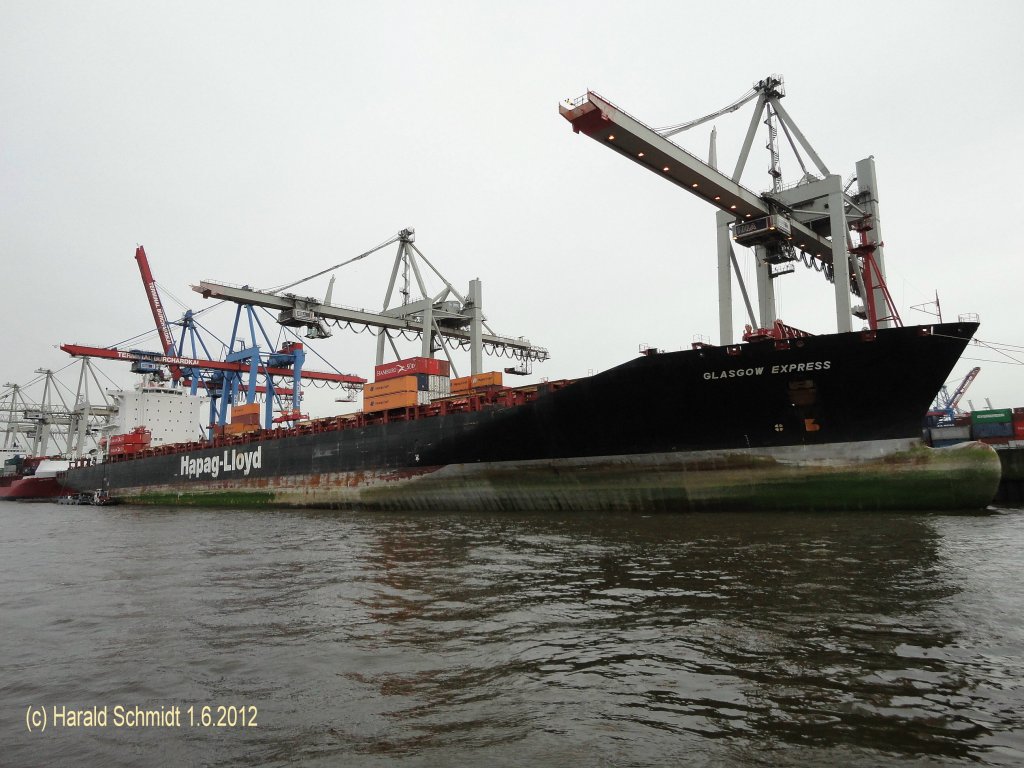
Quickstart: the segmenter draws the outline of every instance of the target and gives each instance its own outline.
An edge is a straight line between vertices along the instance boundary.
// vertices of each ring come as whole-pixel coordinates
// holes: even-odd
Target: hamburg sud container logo
[[[389,375],[407,372],[417,372],[417,365],[416,361],[400,361],[390,365],[380,366],[379,365],[376,372],[378,376]]]
[[[217,455],[200,457],[182,456],[180,473],[181,477],[194,478],[216,478],[222,473],[240,473],[244,476],[248,476],[252,470],[262,468],[262,445],[254,449],[244,450],[231,449],[224,451],[222,455]]]

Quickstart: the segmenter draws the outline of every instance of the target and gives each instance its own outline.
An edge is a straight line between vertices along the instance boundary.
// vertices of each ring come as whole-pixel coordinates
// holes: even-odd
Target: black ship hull
[[[476,397],[469,409],[432,415],[416,409],[381,416],[380,423],[319,421],[304,433],[265,432],[212,445],[181,446],[170,451],[68,470],[62,484],[76,491],[103,490],[119,500],[132,502],[402,509],[497,509],[662,510],[746,508],[959,508],[984,506],[994,495],[999,477],[999,460],[990,448],[975,443],[956,450],[932,450],[920,445],[921,418],[978,326],[972,322],[747,343],[643,356],[605,372],[559,387],[542,385],[529,401]]]

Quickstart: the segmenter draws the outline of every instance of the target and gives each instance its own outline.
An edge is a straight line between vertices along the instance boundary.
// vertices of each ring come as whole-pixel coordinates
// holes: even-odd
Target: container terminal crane
[[[559,104],[560,113],[573,128],[717,208],[718,278],[720,344],[734,342],[732,275],[739,281],[751,326],[750,335],[791,336],[794,330],[782,323],[776,315],[774,280],[793,271],[796,260],[824,273],[834,285],[837,331],[851,332],[853,315],[865,319],[872,330],[902,324],[885,284],[885,266],[874,159],[870,157],[856,163],[857,193],[851,194],[839,175],[830,172],[781,103],[785,93],[782,76],[774,75],[757,82],[746,94],[726,107],[704,117],[660,129],[650,128],[595,92]],[[741,108],[753,100],[755,104],[741,150],[731,176],[718,169],[714,132],[707,163],[673,142],[671,137]],[[767,127],[772,189],[760,195],[740,183],[761,117]],[[731,243],[752,247],[755,255],[759,314],[754,315]],[[783,187],[779,165],[778,133],[781,128],[804,172],[797,184]],[[803,148],[818,174],[808,169],[799,148]],[[851,294],[863,298],[864,306],[852,307]]]

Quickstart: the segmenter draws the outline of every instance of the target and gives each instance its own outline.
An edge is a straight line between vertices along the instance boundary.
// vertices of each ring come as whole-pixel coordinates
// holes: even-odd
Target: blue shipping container
[[[1013,437],[1013,427],[1012,423],[975,423],[971,427],[973,438],[1004,437]]]

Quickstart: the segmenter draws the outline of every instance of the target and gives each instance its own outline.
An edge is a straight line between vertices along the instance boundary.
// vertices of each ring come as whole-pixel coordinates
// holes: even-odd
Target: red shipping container
[[[987,444],[995,446],[1000,445],[1006,445],[1010,438],[1008,437],[981,437],[976,439],[980,442]]]
[[[109,443],[110,447],[141,446],[145,447],[149,445],[151,440],[151,432],[148,430],[137,428],[128,433],[118,434],[110,436]]]
[[[388,379],[416,374],[423,374],[445,376],[450,376],[450,365],[447,360],[432,358],[415,357],[375,366],[375,381],[384,381]]]
[[[140,453],[150,446],[146,444],[126,444],[121,446],[113,445],[110,446],[108,452],[110,456],[127,455]]]
[[[1024,422],[1018,421],[1014,421],[1013,425],[1014,437],[1016,439],[1024,439]]]

